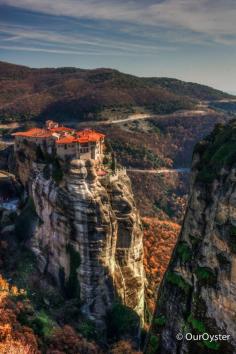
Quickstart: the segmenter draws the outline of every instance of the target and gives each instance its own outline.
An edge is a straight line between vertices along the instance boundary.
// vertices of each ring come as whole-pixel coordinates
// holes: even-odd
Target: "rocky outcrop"
[[[0,145],[0,170],[4,170],[8,171],[12,173],[15,173],[15,160],[14,149],[13,145],[9,145],[4,143],[5,142],[1,142]]]
[[[14,223],[17,209],[20,203],[20,198],[22,193],[22,189],[20,185],[15,178],[15,176],[5,171],[0,171],[0,240],[8,239],[9,235],[15,230],[15,225]]]
[[[38,160],[37,155],[37,148],[36,144],[30,143],[25,140],[26,141],[20,142],[18,147],[14,146],[14,152],[16,169],[15,171],[16,175],[26,190],[28,190],[30,184],[29,182],[33,172],[34,171],[35,163]]]
[[[20,185],[16,179],[14,175],[6,171],[0,170],[0,204],[10,202],[15,199],[18,199],[20,195],[22,189]]]
[[[40,220],[30,241],[30,247],[37,256],[39,268],[41,272],[50,276],[67,296],[80,299],[83,312],[90,318],[101,324],[103,323],[106,312],[118,298],[125,305],[133,309],[143,321],[144,303],[143,239],[143,235],[139,215],[134,202],[129,179],[123,170],[117,172],[116,174],[104,177],[98,177],[92,161],[73,160],[60,183],[56,183],[50,176],[50,166],[33,162],[25,149],[20,160],[17,158],[20,179],[27,188],[34,202],[36,211]]]
[[[190,196],[182,230],[171,261],[160,290],[157,303],[157,308],[145,353],[177,354],[188,353],[220,353],[229,354],[236,353],[236,251],[236,123],[234,122],[225,127],[217,126],[212,134],[205,140],[196,146],[193,159],[192,175]],[[228,335],[227,340],[212,340],[206,336],[195,341],[186,339],[185,333],[191,333],[197,336],[207,333],[211,335]],[[175,339],[178,332],[183,334],[183,340]]]

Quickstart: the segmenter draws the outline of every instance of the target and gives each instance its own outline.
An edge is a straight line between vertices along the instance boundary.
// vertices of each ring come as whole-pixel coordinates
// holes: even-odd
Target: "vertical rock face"
[[[0,170],[4,170],[9,171],[12,173],[16,172],[15,171],[15,162],[14,149],[12,145],[8,146],[10,145],[1,144],[0,149]]]
[[[64,177],[59,187],[51,178],[46,179],[39,164],[34,164],[31,172],[26,170],[18,175],[23,176],[24,184],[28,183],[30,192],[33,198],[37,213],[41,220],[30,243],[32,249],[37,256],[39,267],[42,272],[51,275],[61,289],[73,297],[80,297],[84,313],[99,323],[103,323],[105,312],[119,296],[122,303],[136,311],[142,319],[144,310],[144,285],[142,229],[138,213],[134,203],[129,179],[124,171],[120,171],[115,175],[99,180],[91,160],[73,160],[70,165],[69,171]]]
[[[178,353],[236,353],[236,200],[236,122],[225,127],[217,126],[214,131],[207,139],[196,146],[193,159],[192,178],[190,197],[181,234],[175,249],[172,260],[161,287],[157,303],[157,308],[146,352],[151,353],[171,354]],[[198,341],[176,340],[177,333],[190,333],[198,335],[205,333],[214,335],[223,334],[230,336],[229,340],[221,341],[212,341],[206,337]]]

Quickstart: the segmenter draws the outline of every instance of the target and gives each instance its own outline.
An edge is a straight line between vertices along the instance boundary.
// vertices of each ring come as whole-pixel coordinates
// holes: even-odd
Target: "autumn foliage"
[[[25,326],[22,326],[18,320],[18,316],[24,308],[28,305],[17,299],[25,295],[24,290],[19,289],[15,286],[11,286],[1,275],[0,277],[0,353],[3,354],[24,354],[36,354],[41,352],[38,349],[37,338],[29,327]]]
[[[172,252],[177,240],[180,229],[179,225],[169,221],[161,221],[155,218],[148,217],[143,217],[144,232],[144,265],[147,278],[147,287],[146,291],[148,308],[151,313],[153,313],[155,306],[155,294],[169,263]]]
[[[141,352],[135,350],[132,343],[129,341],[122,340],[116,343],[115,343],[111,349],[110,354],[141,354]]]
[[[75,331],[72,327],[66,325],[63,327],[55,327],[51,335],[46,338],[38,338],[35,334],[32,329],[27,326],[22,325],[19,320],[21,316],[33,310],[32,306],[27,298],[24,290],[19,289],[15,286],[11,286],[0,274],[0,354],[38,354],[42,353],[41,346],[46,350],[42,351],[51,354],[99,354],[100,350],[96,344],[89,342]]]
[[[49,340],[49,344],[48,349],[46,353],[49,354],[99,354],[100,351],[97,345],[89,342],[84,338],[76,333],[74,329],[70,326],[66,325],[62,328],[55,329],[52,335]]]

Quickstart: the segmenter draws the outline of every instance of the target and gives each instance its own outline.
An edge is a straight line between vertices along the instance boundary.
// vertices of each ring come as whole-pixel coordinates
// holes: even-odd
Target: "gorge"
[[[125,170],[119,167],[108,175],[101,175],[92,160],[73,160],[69,163],[61,165],[61,173],[55,173],[54,161],[37,156],[35,145],[22,141],[20,148],[16,152],[15,170],[16,174],[24,187],[23,206],[18,206],[18,217],[10,210],[1,214],[1,240],[20,231],[23,242],[31,249],[36,257],[38,268],[48,287],[58,288],[61,295],[69,300],[77,299],[82,316],[93,322],[103,336],[107,327],[106,316],[110,320],[118,314],[111,311],[118,305],[118,313],[123,306],[138,315],[131,331],[131,339],[139,343],[139,322],[143,327],[145,320],[145,301],[152,303],[151,293],[145,294],[145,281],[144,265],[150,268],[155,252],[148,247],[150,226],[149,218],[144,218],[142,226],[134,200],[130,182]],[[236,299],[235,288],[235,229],[236,225],[235,202],[235,135],[236,129],[235,120],[226,125],[218,124],[210,135],[196,145],[193,157],[190,184],[190,193],[183,225],[168,267],[160,286],[156,301],[157,305],[144,349],[147,354],[217,353],[234,354],[236,345],[235,328]],[[176,340],[177,333],[191,333],[196,336],[206,333],[212,336],[220,334],[230,339],[216,342],[205,339],[196,341]],[[172,248],[176,240],[177,226],[161,223],[166,230],[161,243],[171,234]],[[12,195],[22,195],[22,187],[14,182],[10,188]],[[155,272],[151,267],[148,276],[149,281],[155,285]],[[143,259],[143,227],[145,228],[145,244],[146,260]],[[6,219],[13,218],[13,225]],[[157,248],[158,257],[163,257]],[[128,352],[133,353],[133,349],[129,347]],[[166,257],[165,266],[169,263]],[[7,189],[6,183],[2,191]],[[160,232],[160,224],[156,232]],[[16,190],[11,189],[15,184]],[[161,281],[160,274],[157,281]]]
[[[17,67],[3,65],[5,87],[11,84],[12,95],[18,92],[15,102],[2,102],[1,112],[4,124],[1,128],[3,146],[0,156],[0,354],[5,341],[11,338],[15,345],[31,345],[27,354],[136,354],[142,352],[146,354],[234,354],[236,346],[235,309],[236,300],[235,287],[235,189],[236,129],[233,114],[210,108],[199,115],[190,110],[200,104],[199,100],[216,100],[226,94],[202,86],[169,79],[140,79],[105,69],[92,71],[42,70],[22,68],[20,78]],[[47,151],[42,140],[38,145],[33,143],[34,134],[45,133],[44,119],[59,117],[63,106],[62,120],[65,125],[72,117],[76,123],[65,130],[60,124],[48,137],[60,138],[62,145]],[[90,123],[100,131],[100,137],[107,136],[105,156],[102,148],[88,145],[84,138],[95,132],[88,129],[83,136],[75,132],[76,128],[88,127]],[[199,336],[204,334],[230,336],[229,340],[222,341],[176,339],[177,333]],[[121,82],[127,95],[132,92],[133,101],[126,107],[127,98],[123,96],[122,107],[112,99]],[[41,86],[50,88],[50,103],[40,99]],[[112,96],[96,111],[97,105],[112,87]],[[68,103],[68,82],[73,78],[74,92]],[[27,86],[27,92],[17,91],[17,87],[22,80]],[[148,115],[143,119],[127,119],[128,114]],[[144,91],[147,95],[142,107],[136,105]],[[83,80],[83,87],[88,86],[90,92],[76,92]],[[17,136],[17,148],[13,151],[11,133]],[[32,95],[29,118],[25,116],[28,109],[28,94]],[[23,129],[30,132],[29,141],[18,131]],[[160,110],[159,104],[152,106],[162,95],[164,100]],[[96,92],[94,108],[91,92]],[[36,93],[32,94],[32,82],[41,84],[33,86]],[[81,103],[89,105],[86,113]],[[57,98],[58,91],[66,97]],[[196,143],[191,168],[193,147]],[[92,158],[101,155],[98,162]],[[137,84],[140,89],[132,90]],[[84,158],[89,151],[90,157]]]
[[[230,354],[235,353],[236,343],[236,332],[235,321],[236,307],[235,266],[236,262],[235,247],[236,207],[235,196],[236,127],[236,123],[233,121],[226,126],[218,125],[210,135],[196,146],[193,157],[190,194],[185,217],[180,235],[159,292],[157,302],[157,307],[152,326],[151,333],[145,353],[152,353],[171,354],[178,353],[219,353]],[[205,333],[212,335],[223,335],[229,340],[211,341],[207,338],[196,341],[186,340],[186,332],[198,335]],[[182,339],[178,341],[176,336],[181,333]]]

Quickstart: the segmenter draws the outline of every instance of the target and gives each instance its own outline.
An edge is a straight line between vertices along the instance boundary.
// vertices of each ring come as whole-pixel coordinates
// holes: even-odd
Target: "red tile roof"
[[[95,142],[105,137],[105,135],[92,130],[86,129],[85,130],[76,132],[75,136],[68,136],[61,138],[55,142],[58,144],[66,144],[73,143],[77,142],[81,144],[91,142]]]
[[[105,135],[90,129],[83,129],[85,130],[75,132],[75,134],[71,135],[63,135],[61,134],[59,138],[56,142],[58,144],[68,144],[77,142],[82,144],[85,143],[92,142],[96,142],[105,137]],[[53,136],[53,133],[67,133],[75,131],[73,129],[62,126],[60,127],[56,127],[49,129],[33,128],[27,131],[23,132],[18,132],[11,134],[14,136],[28,137],[39,138],[47,138]]]
[[[93,130],[87,129],[85,129],[85,130],[77,132],[78,142],[82,143],[91,142],[95,142],[105,137],[105,135],[97,132]]]
[[[14,136],[28,137],[39,138],[44,138],[52,136],[52,133],[49,131],[45,129],[35,128],[33,128],[29,130],[24,132],[18,132],[11,134]]]
[[[68,144],[77,142],[77,140],[74,136],[68,135],[70,136],[67,136],[60,138],[57,140],[56,139],[56,144]]]

